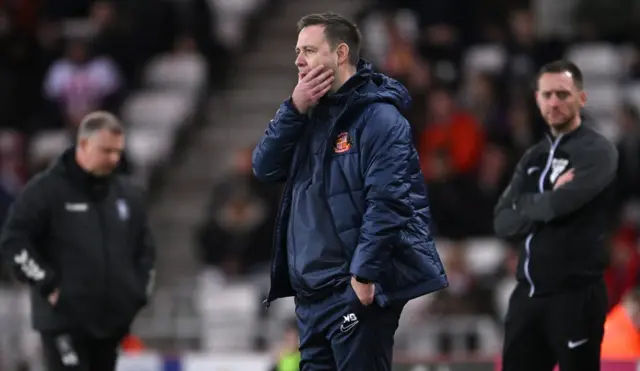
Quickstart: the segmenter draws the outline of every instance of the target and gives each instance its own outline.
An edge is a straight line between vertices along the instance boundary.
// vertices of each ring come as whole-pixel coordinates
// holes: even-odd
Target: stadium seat
[[[207,70],[207,66],[202,56],[195,54],[183,54],[179,55],[165,54],[154,59],[146,68],[144,74],[144,83],[148,88],[157,89],[168,89],[182,91],[180,92],[195,93],[200,92],[206,85],[208,77]]]
[[[636,107],[640,107],[640,82],[636,82],[626,86],[623,91],[623,98],[628,102],[636,106]]]
[[[229,46],[234,46],[241,44],[242,38],[244,37],[242,28],[247,20],[252,10],[256,9],[265,0],[213,0],[209,2],[215,7],[217,19],[214,23],[217,24],[217,35],[219,39]]]
[[[122,111],[123,122],[128,126],[128,146],[130,158],[136,169],[135,177],[142,185],[148,180],[149,170],[168,155],[172,147],[176,129],[188,118],[192,111],[195,103],[191,96],[182,94],[178,91],[159,91],[138,93],[127,100]]]
[[[9,364],[15,364],[19,362],[21,357],[20,351],[24,352],[23,356],[30,357],[37,357],[40,351],[40,338],[37,332],[31,331],[31,313],[30,294],[29,290],[24,288],[16,289],[4,286],[0,288],[0,318],[3,330],[0,334],[0,349],[11,349],[11,352],[2,353],[2,360],[4,365]]]
[[[294,316],[295,310],[295,303],[293,297],[289,297],[287,298],[281,299],[273,302],[270,307],[270,316],[279,321],[284,321]]]
[[[367,50],[369,60],[374,64],[382,66],[386,56],[388,45],[388,37],[386,28],[384,22],[384,14],[377,12],[370,15],[363,20],[361,24],[361,28],[364,33],[368,35],[366,39],[363,42],[363,48]]]
[[[225,312],[227,311],[239,313],[244,312],[254,312],[259,304],[259,292],[253,284],[235,283],[228,282],[223,286],[219,286],[212,290],[212,286],[202,286],[202,290],[198,290],[200,309],[208,313],[215,312]]]
[[[585,91],[587,93],[588,107],[587,111],[592,113],[595,115],[613,115],[618,107],[622,93],[617,84],[611,83],[603,83],[599,84],[591,84],[586,86]]]
[[[122,112],[122,119],[127,126],[133,128],[147,128],[152,129],[157,133],[164,133],[169,132],[173,135],[173,130],[183,123],[193,111],[195,103],[193,97],[184,94],[179,91],[149,91],[138,93],[128,99],[125,103]]]
[[[54,158],[64,151],[71,143],[71,139],[68,132],[65,130],[48,130],[37,132],[30,141],[29,149],[30,157],[30,165],[36,165],[50,162]]]
[[[499,73],[503,67],[506,61],[506,52],[502,46],[491,44],[479,45],[468,49],[464,57],[463,65],[464,67],[464,74],[468,76],[478,72]]]
[[[616,80],[621,76],[624,70],[622,53],[614,46],[609,44],[593,43],[588,43],[584,44],[576,44],[569,48],[566,54],[567,59],[573,62],[582,70],[587,86],[594,80]]]
[[[251,284],[236,283],[221,288],[212,292],[200,291],[200,306],[199,311],[202,317],[202,333],[203,349],[210,351],[220,351],[250,348],[257,326],[256,314],[259,308],[260,302],[259,291]]]
[[[516,279],[500,280],[495,286],[493,301],[497,314],[500,319],[505,319],[507,314],[508,306],[511,295],[517,284]]]
[[[396,332],[395,341],[398,347],[405,349],[411,349],[416,350],[419,354],[427,356],[433,354],[433,350],[436,346],[436,339],[430,333],[419,336],[415,336],[416,332],[420,330],[424,325],[425,321],[429,321],[430,316],[427,315],[427,309],[432,303],[434,299],[434,295],[426,295],[412,300],[407,303],[404,308],[401,316],[399,320],[398,328]]]
[[[596,130],[603,135],[612,142],[616,142],[620,136],[620,129],[614,115],[603,115],[603,116],[596,118],[595,121],[597,124]]]
[[[500,240],[492,238],[488,238],[484,239],[473,239],[468,241],[466,247],[466,253],[467,265],[472,273],[480,275],[489,274],[496,270],[502,263],[505,257],[505,251],[506,247]]]
[[[408,9],[400,9],[397,13],[394,20],[402,36],[406,39],[412,43],[417,42],[420,34],[420,24],[419,15],[412,10]]]
[[[147,128],[134,128],[129,130],[127,137],[127,146],[128,154],[136,170],[136,176],[143,180],[148,174],[148,170],[153,166],[157,164],[167,156],[172,144],[171,143],[172,139],[170,135],[162,135],[151,129]]]

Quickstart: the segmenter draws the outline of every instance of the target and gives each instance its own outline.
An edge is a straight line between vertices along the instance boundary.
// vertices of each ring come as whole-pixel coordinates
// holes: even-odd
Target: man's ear
[[[348,62],[349,56],[349,51],[350,53],[349,46],[345,43],[340,43],[337,47],[336,49],[338,58],[338,65],[341,65]]]
[[[587,96],[585,92],[581,90],[579,95],[580,103],[581,107],[584,107],[587,101]]]
[[[88,138],[86,137],[81,137],[78,139],[77,146],[79,148],[85,149],[84,148],[86,147],[88,140]]]

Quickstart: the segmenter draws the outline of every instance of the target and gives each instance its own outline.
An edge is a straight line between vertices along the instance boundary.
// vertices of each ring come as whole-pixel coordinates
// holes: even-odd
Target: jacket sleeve
[[[536,194],[524,194],[519,196],[516,205],[517,210],[534,221],[549,222],[566,216],[581,208],[593,199],[603,190],[615,180],[618,161],[618,153],[614,146],[604,139],[583,144],[577,152],[572,157],[572,167],[574,171],[574,178],[569,182],[554,190]]]
[[[35,287],[45,297],[52,293],[58,286],[58,278],[51,265],[43,257],[41,249],[37,242],[46,231],[50,217],[50,208],[46,193],[45,184],[41,176],[36,176],[27,184],[10,209],[0,237],[0,254],[9,263],[19,280],[26,282]]]
[[[519,196],[522,192],[526,177],[525,168],[531,155],[532,149],[530,149],[521,158],[516,167],[513,175],[509,184],[500,197],[494,209],[494,229],[497,237],[510,240],[523,238],[533,230],[535,226],[533,221],[514,207]]]
[[[361,226],[359,240],[350,267],[350,274],[374,282],[378,280],[382,264],[389,259],[392,246],[399,233],[414,214],[410,199],[410,190],[411,186],[409,164],[415,149],[412,142],[410,125],[395,108],[387,105],[379,105],[372,109],[360,138],[360,145],[363,167],[366,208]]]
[[[297,112],[290,99],[282,104],[274,117],[270,122],[264,134],[259,143],[254,150],[252,159],[253,171],[256,177],[261,180],[267,182],[282,182],[286,180],[289,172],[293,155],[297,142],[304,131],[306,117]]]

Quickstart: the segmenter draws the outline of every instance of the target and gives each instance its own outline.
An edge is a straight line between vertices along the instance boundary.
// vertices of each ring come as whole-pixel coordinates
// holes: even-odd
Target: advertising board
[[[117,371],[164,371],[169,370],[192,371],[245,371],[249,370],[262,371],[268,371],[273,366],[270,355],[260,354],[218,354],[188,353],[180,356],[177,361],[173,358],[169,360],[164,359],[161,355],[152,353],[144,353],[139,355],[127,355],[120,357],[118,364]],[[499,360],[450,361],[403,361],[399,360],[393,367],[393,371],[501,371]],[[602,361],[602,371],[640,371],[640,361],[617,362],[613,361]],[[171,367],[167,366],[171,363]]]

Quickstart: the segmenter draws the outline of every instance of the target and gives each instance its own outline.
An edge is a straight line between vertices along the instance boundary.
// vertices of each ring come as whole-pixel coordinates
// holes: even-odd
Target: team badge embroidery
[[[551,183],[555,183],[558,178],[565,170],[569,164],[569,162],[567,159],[555,158],[553,160],[552,158],[551,170],[550,181]]]
[[[334,152],[337,153],[343,153],[347,151],[351,148],[351,144],[347,132],[343,132],[338,135],[336,141],[334,148]]]

